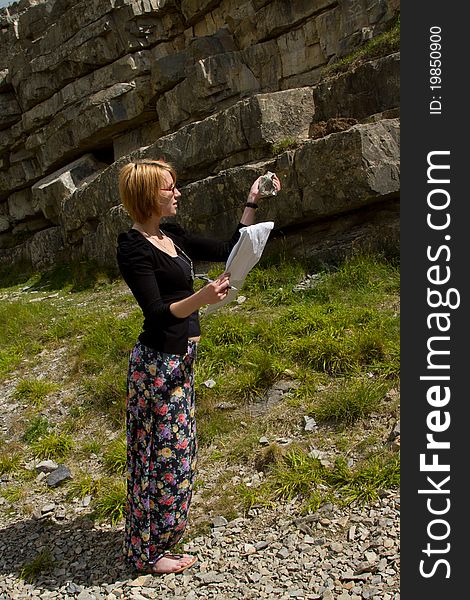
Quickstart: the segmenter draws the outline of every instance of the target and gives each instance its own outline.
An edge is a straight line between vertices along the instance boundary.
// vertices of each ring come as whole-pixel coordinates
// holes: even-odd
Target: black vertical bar
[[[423,3],[403,2],[401,8],[401,274],[402,283],[401,340],[401,458],[402,486],[401,549],[401,599],[424,598],[428,600],[467,596],[468,569],[465,551],[469,530],[467,512],[468,413],[469,395],[466,389],[467,359],[466,339],[470,332],[468,321],[468,271],[465,267],[469,254],[470,229],[466,217],[468,203],[467,177],[470,173],[469,152],[466,145],[468,102],[466,90],[468,75],[469,8],[467,3],[452,4],[430,0]]]

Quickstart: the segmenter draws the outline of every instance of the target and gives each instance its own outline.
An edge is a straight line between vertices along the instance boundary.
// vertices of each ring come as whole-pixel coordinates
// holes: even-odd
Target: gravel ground
[[[390,600],[399,598],[399,496],[390,493],[372,507],[347,509],[327,505],[315,514],[301,516],[295,503],[271,509],[252,509],[246,517],[227,522],[221,517],[214,519],[210,533],[193,539],[183,546],[185,550],[196,554],[199,560],[194,567],[179,575],[141,576],[132,572],[122,563],[121,554],[122,527],[96,526],[85,514],[63,520],[48,516],[1,523],[0,560],[0,600],[42,598],[93,600],[140,600],[146,598],[189,600],[288,599]],[[29,585],[19,578],[19,566],[30,561],[45,546],[53,553],[54,570]]]

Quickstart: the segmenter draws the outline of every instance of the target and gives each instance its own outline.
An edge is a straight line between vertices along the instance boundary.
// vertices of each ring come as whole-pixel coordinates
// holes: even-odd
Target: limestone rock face
[[[210,177],[191,183],[184,188],[184,200],[181,204],[178,221],[204,234],[229,237],[240,211],[244,197],[239,190],[247,190],[255,178],[268,170],[275,171],[281,179],[283,187],[280,197],[264,200],[258,211],[259,220],[273,220],[279,228],[305,223],[311,223],[318,219],[365,207],[372,203],[399,195],[399,178],[398,147],[399,126],[396,118],[371,124],[357,125],[344,132],[331,135],[321,139],[306,141],[297,151],[288,151],[273,159],[232,168]]]
[[[399,53],[371,60],[333,77],[325,76],[327,66],[388,29],[399,11],[399,0],[340,0],[334,4],[326,0],[240,0],[22,0],[0,10],[0,263],[26,259],[43,268],[61,256],[93,258],[113,266],[116,233],[129,225],[128,217],[115,207],[119,204],[117,177],[121,165],[136,158],[163,158],[175,164],[183,197],[179,218],[184,225],[213,236],[231,233],[253,179],[268,169],[282,174],[283,190],[278,199],[260,208],[259,216],[274,219],[278,228],[310,227],[319,219],[334,218],[350,212],[367,210],[378,201],[396,201],[398,186]]]

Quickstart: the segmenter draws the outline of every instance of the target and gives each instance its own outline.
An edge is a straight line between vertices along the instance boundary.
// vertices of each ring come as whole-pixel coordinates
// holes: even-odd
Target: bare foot
[[[159,559],[157,562],[150,567],[148,572],[156,574],[175,573],[179,573],[192,566],[197,560],[197,558],[190,555],[174,555],[168,554]]]

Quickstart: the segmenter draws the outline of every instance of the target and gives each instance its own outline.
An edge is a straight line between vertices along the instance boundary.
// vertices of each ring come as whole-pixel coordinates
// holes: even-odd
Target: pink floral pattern
[[[196,465],[197,448],[194,399],[194,375],[193,366],[196,355],[197,344],[190,340],[186,355],[175,355],[155,351],[138,342],[131,353],[129,364],[127,404],[127,506],[124,548],[126,557],[136,569],[142,570],[153,563],[180,540],[186,528]]]

